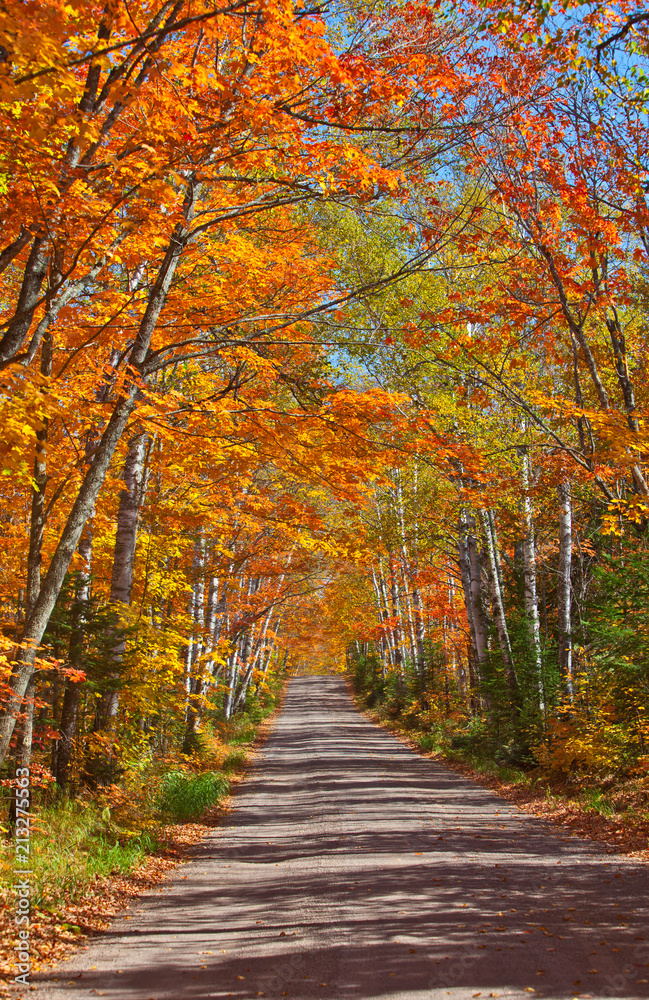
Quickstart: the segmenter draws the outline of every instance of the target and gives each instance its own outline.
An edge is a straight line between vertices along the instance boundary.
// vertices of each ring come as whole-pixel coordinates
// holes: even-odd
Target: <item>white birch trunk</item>
[[[408,628],[408,635],[410,650],[410,657],[414,669],[419,672],[415,623],[415,618],[412,595],[412,591],[411,574],[407,556],[407,550],[403,544],[401,556],[401,573],[404,589],[404,595]]]
[[[477,538],[475,517],[469,515],[466,522],[467,526],[467,551],[470,574],[470,596],[475,638],[475,644],[476,660],[479,668],[485,663],[488,653],[488,633],[484,610],[482,560]]]
[[[469,630],[469,637],[474,659],[477,657],[476,648],[476,641],[471,594],[471,570],[467,542],[466,524],[464,520],[458,524],[458,566],[463,590],[464,602]]]
[[[572,534],[571,484],[566,480],[559,485],[559,569],[558,592],[558,633],[559,665],[566,687],[566,692],[571,703],[574,699],[574,692],[572,654],[571,597]]]
[[[201,662],[204,646],[205,616],[205,581],[204,577],[205,561],[205,540],[201,534],[195,543],[192,564],[192,572],[193,582],[190,601],[190,615],[192,623],[192,632],[189,637],[185,651],[185,661],[184,682],[187,695],[185,713],[185,735],[183,745],[183,751],[188,754],[192,749],[191,742],[199,727],[200,705],[203,693],[205,664]]]
[[[514,707],[518,710],[520,706],[520,694],[506,618],[501,581],[501,572],[495,520],[492,511],[483,511],[480,514],[485,541],[485,549],[487,557],[489,585],[494,623],[496,628],[507,684]]]
[[[390,593],[392,616],[394,623],[392,628],[394,653],[395,659],[395,668],[400,683],[404,682],[404,651],[402,643],[402,626],[396,622],[401,622],[401,615],[396,568],[396,558],[391,551],[389,558],[390,582]]]
[[[391,616],[386,583],[383,571],[382,561],[380,561],[380,568],[378,576],[373,572],[375,584],[379,597],[379,606],[381,610],[384,626],[382,633],[385,651],[387,654],[387,663],[383,668],[383,679],[385,679],[385,666],[394,668],[396,665],[396,658],[393,648],[393,637],[391,629],[384,624],[389,620]]]
[[[249,643],[251,636],[251,630],[247,630],[245,634],[236,640],[230,656],[230,671],[224,709],[226,721],[230,719],[233,713],[238,684],[240,665],[245,665],[249,652]],[[257,588],[258,580],[254,578],[249,578],[245,597],[250,598]],[[240,648],[241,653],[237,652]]]
[[[545,712],[545,696],[542,669],[542,657],[536,562],[536,552],[534,530],[534,510],[530,491],[531,481],[531,470],[528,449],[524,448],[522,454],[522,466],[524,533],[523,549],[524,563],[524,583],[525,605],[534,665],[536,671],[539,699],[540,712]]]
[[[405,514],[401,478],[399,474],[396,487],[397,508],[399,517],[401,560],[401,567],[404,589],[411,662],[414,670],[419,671],[414,613],[413,610],[411,570],[406,541]]]

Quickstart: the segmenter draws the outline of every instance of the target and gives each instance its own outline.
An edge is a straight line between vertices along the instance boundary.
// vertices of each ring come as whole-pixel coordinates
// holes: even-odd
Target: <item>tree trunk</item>
[[[79,552],[82,562],[76,594],[71,628],[69,661],[72,668],[82,670],[84,662],[84,646],[88,615],[88,608],[90,596],[90,581],[93,535],[88,525],[82,536],[79,546]],[[76,730],[77,720],[81,691],[81,682],[67,677],[63,700],[59,729],[60,737],[57,743],[54,774],[57,783],[61,789],[66,789],[69,779],[69,769]]]
[[[263,651],[267,633],[271,622],[275,606],[275,601],[279,598],[286,574],[282,572],[275,590],[275,600],[269,607],[258,639],[256,643],[256,649],[247,670],[238,696],[234,706],[233,713],[236,713],[244,703],[248,688],[254,672],[257,663],[261,656],[263,659]]]
[[[410,656],[413,670],[417,676],[421,678],[421,658],[419,654],[417,631],[417,618],[414,601],[414,591],[412,577],[412,569],[408,556],[407,548],[404,543],[401,548],[401,567],[408,624],[408,632],[410,651]]]
[[[485,549],[487,557],[488,575],[493,617],[497,635],[507,684],[513,708],[518,719],[520,713],[521,703],[520,691],[514,663],[504,607],[496,530],[492,511],[481,511],[481,519],[485,540]]]
[[[477,545],[475,518],[467,512],[459,526],[458,536],[459,566],[471,641],[468,659],[471,715],[475,715],[478,707],[475,700],[476,683],[482,699],[488,704],[489,698],[484,688],[484,669],[488,652],[488,636],[482,596],[482,571],[480,553]]]
[[[385,680],[386,674],[386,659],[387,661],[387,667],[394,666],[395,661],[392,654],[391,637],[390,631],[386,623],[390,617],[389,605],[387,595],[387,590],[381,566],[378,577],[374,568],[372,568],[373,580],[377,601],[383,626],[381,632],[382,656],[381,661],[382,679]]]
[[[0,342],[0,364],[11,361],[21,349],[29,331],[41,293],[41,288],[47,274],[49,258],[46,248],[46,239],[42,236],[36,236],[23,274],[23,279],[14,315],[7,326],[6,331]]]
[[[488,628],[484,609],[483,588],[482,556],[479,548],[475,518],[470,514],[466,520],[467,528],[467,550],[470,573],[470,597],[475,636],[475,643],[476,661],[480,669],[486,661],[488,653]]]
[[[124,487],[120,492],[111,580],[110,602],[129,606],[131,598],[140,506],[142,500],[147,437],[143,432],[139,432],[131,437],[123,472]]]
[[[205,560],[205,542],[202,535],[195,544],[193,560],[193,582],[190,612],[193,624],[193,634],[188,641],[186,653],[186,672],[187,696],[185,726],[185,733],[183,741],[183,752],[187,754],[192,752],[195,737],[199,729],[206,665],[202,660],[205,638],[205,582],[204,578]],[[208,593],[208,603],[212,596],[212,584]]]
[[[111,580],[110,601],[112,605],[130,606],[136,551],[139,512],[142,499],[147,437],[142,431],[131,437],[123,471],[124,488],[120,491]],[[125,648],[125,639],[118,633],[112,637],[113,645],[111,656],[113,666],[109,680],[109,688],[104,693],[98,705],[94,731],[108,729],[119,710],[119,681],[122,673]]]
[[[415,625],[415,637],[417,656],[417,668],[419,673],[423,676],[426,671],[426,661],[425,648],[426,632],[424,620],[424,608],[420,590],[416,581],[412,590]],[[417,582],[418,570],[418,560],[413,567],[413,577]]]
[[[559,485],[559,568],[558,591],[558,636],[559,666],[569,700],[574,701],[574,693],[572,659],[571,591],[572,539],[572,519],[570,482],[566,480]]]
[[[230,662],[231,663],[228,689],[225,702],[225,717],[228,721],[233,713],[237,692],[240,668],[246,669],[252,641],[254,626],[250,626],[245,632],[235,643],[231,653]],[[249,599],[257,590],[260,581],[256,578],[249,578],[246,595]],[[241,647],[241,656],[237,654],[237,647]]]
[[[241,706],[243,704],[242,697],[245,698],[245,694],[249,681],[251,677],[254,664],[250,662],[255,629],[254,623],[246,632],[243,638],[241,649],[240,664],[238,673],[243,675],[238,692],[233,690],[229,705],[229,712],[226,717],[230,719]]]
[[[392,629],[392,636],[395,662],[394,663],[395,669],[397,676],[398,686],[402,689],[404,681],[404,668],[403,663],[404,659],[403,650],[401,644],[401,635],[402,631],[398,589],[398,584],[396,570],[396,560],[394,554],[390,551],[389,558],[390,584],[390,595],[393,624]]]
[[[476,656],[476,643],[471,594],[471,571],[469,559],[466,535],[466,522],[461,522],[458,526],[458,565],[463,590],[464,602],[469,630],[470,642],[473,653],[474,661]]]
[[[539,695],[539,707],[541,712],[545,712],[545,695],[542,668],[542,657],[537,586],[536,553],[534,530],[534,510],[530,491],[531,481],[530,462],[527,448],[522,448],[522,467],[524,532],[523,549],[525,608]]]
[[[43,425],[36,433],[36,444],[33,471],[33,490],[30,514],[30,531],[27,564],[27,578],[25,592],[25,621],[28,621],[38,600],[41,587],[42,547],[45,518],[45,492],[47,484],[47,445],[48,427],[46,419]],[[22,705],[22,716],[16,751],[16,765],[25,768],[30,768],[33,737],[35,679],[32,671],[28,679]],[[42,375],[51,376],[53,348],[52,339],[50,335],[43,344],[40,368]],[[17,788],[13,788],[9,811],[10,821],[15,822]]]
[[[624,400],[628,426],[634,433],[638,434],[640,427],[636,411],[635,392],[629,369],[625,337],[620,325],[619,317],[615,309],[614,315],[605,321],[609,332],[615,359],[615,369]],[[631,466],[631,471],[636,491],[645,498],[649,497],[649,489],[640,465],[634,462]]]

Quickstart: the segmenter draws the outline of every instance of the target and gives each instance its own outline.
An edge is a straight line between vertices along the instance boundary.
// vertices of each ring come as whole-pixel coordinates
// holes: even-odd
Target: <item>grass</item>
[[[243,770],[246,766],[248,757],[246,750],[241,748],[231,751],[229,751],[221,766],[224,773],[229,775]]]
[[[588,811],[596,812],[603,816],[612,817],[617,813],[615,807],[601,791],[592,788],[585,790],[579,794],[576,801],[580,805]]]
[[[33,872],[33,905],[45,909],[55,909],[64,904],[77,901],[89,892],[98,879],[117,873],[124,874],[130,871],[159,845],[154,834],[148,831],[128,831],[111,821],[109,810],[100,808],[91,802],[62,801],[42,808],[38,812],[32,839],[30,868]]]
[[[49,910],[56,910],[80,900],[105,878],[117,875],[126,875],[139,867],[147,856],[159,850],[165,843],[164,827],[167,823],[193,823],[228,794],[231,775],[245,766],[247,754],[244,748],[227,752],[220,770],[194,773],[176,769],[142,777],[142,788],[129,787],[127,795],[116,796],[113,808],[105,803],[112,791],[107,792],[100,801],[86,793],[79,799],[58,798],[33,810],[30,867],[33,872],[33,905]],[[13,862],[4,866],[4,875],[0,881],[0,891],[8,891],[13,881]],[[13,858],[12,841],[8,840],[3,844],[5,858]]]
[[[226,776],[210,770],[199,774],[188,774],[181,771],[173,771],[165,774],[162,779],[156,805],[158,810],[164,815],[177,822],[196,820],[214,806],[219,799],[225,797],[229,790],[229,782]]]
[[[255,701],[247,708],[246,712],[235,716],[225,725],[225,740],[229,746],[240,747],[253,744],[260,726],[274,711],[276,700],[280,692],[279,686],[274,693],[274,697],[265,705]]]
[[[225,794],[247,765],[262,723],[270,716],[281,694],[282,682],[278,679],[264,705],[255,705],[229,722],[214,723],[214,731],[201,734],[191,755],[177,751],[163,759],[136,756],[126,760],[121,784],[83,791],[75,801],[40,788],[33,807],[30,867],[32,875],[31,939],[36,969],[66,956],[89,932],[105,930],[115,913],[144,890],[159,884],[175,865],[208,830],[203,817]],[[0,838],[0,913],[13,903],[16,883],[13,840]],[[0,980],[13,977],[15,970],[12,930],[0,944]],[[0,789],[0,815],[7,815],[9,790]]]

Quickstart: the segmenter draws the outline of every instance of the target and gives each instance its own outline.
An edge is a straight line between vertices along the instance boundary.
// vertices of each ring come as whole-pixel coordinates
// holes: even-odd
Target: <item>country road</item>
[[[624,1000],[649,996],[649,867],[601,852],[592,844],[566,835],[520,811],[476,784],[416,754],[355,711],[342,679],[315,676],[292,679],[282,711],[252,774],[239,786],[230,820],[197,846],[194,859],[179,867],[161,889],[141,899],[86,949],[52,972],[34,976],[36,1000],[106,997],[115,1000],[287,997],[296,1000],[420,1000],[499,997],[615,997]]]

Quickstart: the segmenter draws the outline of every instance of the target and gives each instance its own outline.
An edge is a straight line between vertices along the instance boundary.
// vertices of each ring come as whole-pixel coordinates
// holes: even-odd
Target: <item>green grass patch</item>
[[[596,812],[607,817],[615,816],[616,810],[614,806],[600,790],[591,788],[584,791],[577,798],[578,803],[589,811]]]
[[[40,809],[32,838],[30,867],[33,872],[33,904],[44,909],[52,909],[66,903],[73,903],[84,897],[99,878],[119,873],[125,874],[131,871],[159,845],[154,833],[148,831],[129,831],[112,822],[109,809],[102,809],[90,802],[75,802],[65,800]]]
[[[247,764],[247,754],[244,748],[240,748],[229,752],[223,762],[222,769],[225,774],[231,774],[244,770]]]
[[[165,774],[162,779],[156,806],[159,811],[173,820],[180,822],[197,819],[213,806],[219,799],[227,795],[230,783],[224,774],[212,771],[199,774],[188,774],[178,771]]]
[[[189,756],[178,754],[170,759],[151,760],[137,757],[127,768],[119,787],[86,789],[77,800],[60,796],[55,789],[40,790],[33,807],[30,867],[33,872],[34,906],[58,919],[66,916],[66,908],[102,891],[103,878],[131,873],[149,856],[168,842],[162,826],[171,823],[195,822],[229,792],[231,777],[245,769],[251,745],[256,737],[260,724],[273,711],[282,686],[278,682],[262,704],[254,703],[245,712],[219,727],[218,737],[199,735],[194,753]],[[9,836],[3,844],[0,889],[4,895],[13,892],[13,843]],[[4,788],[0,794],[0,814],[7,815],[10,793]],[[69,929],[76,934],[76,925],[69,924]]]

